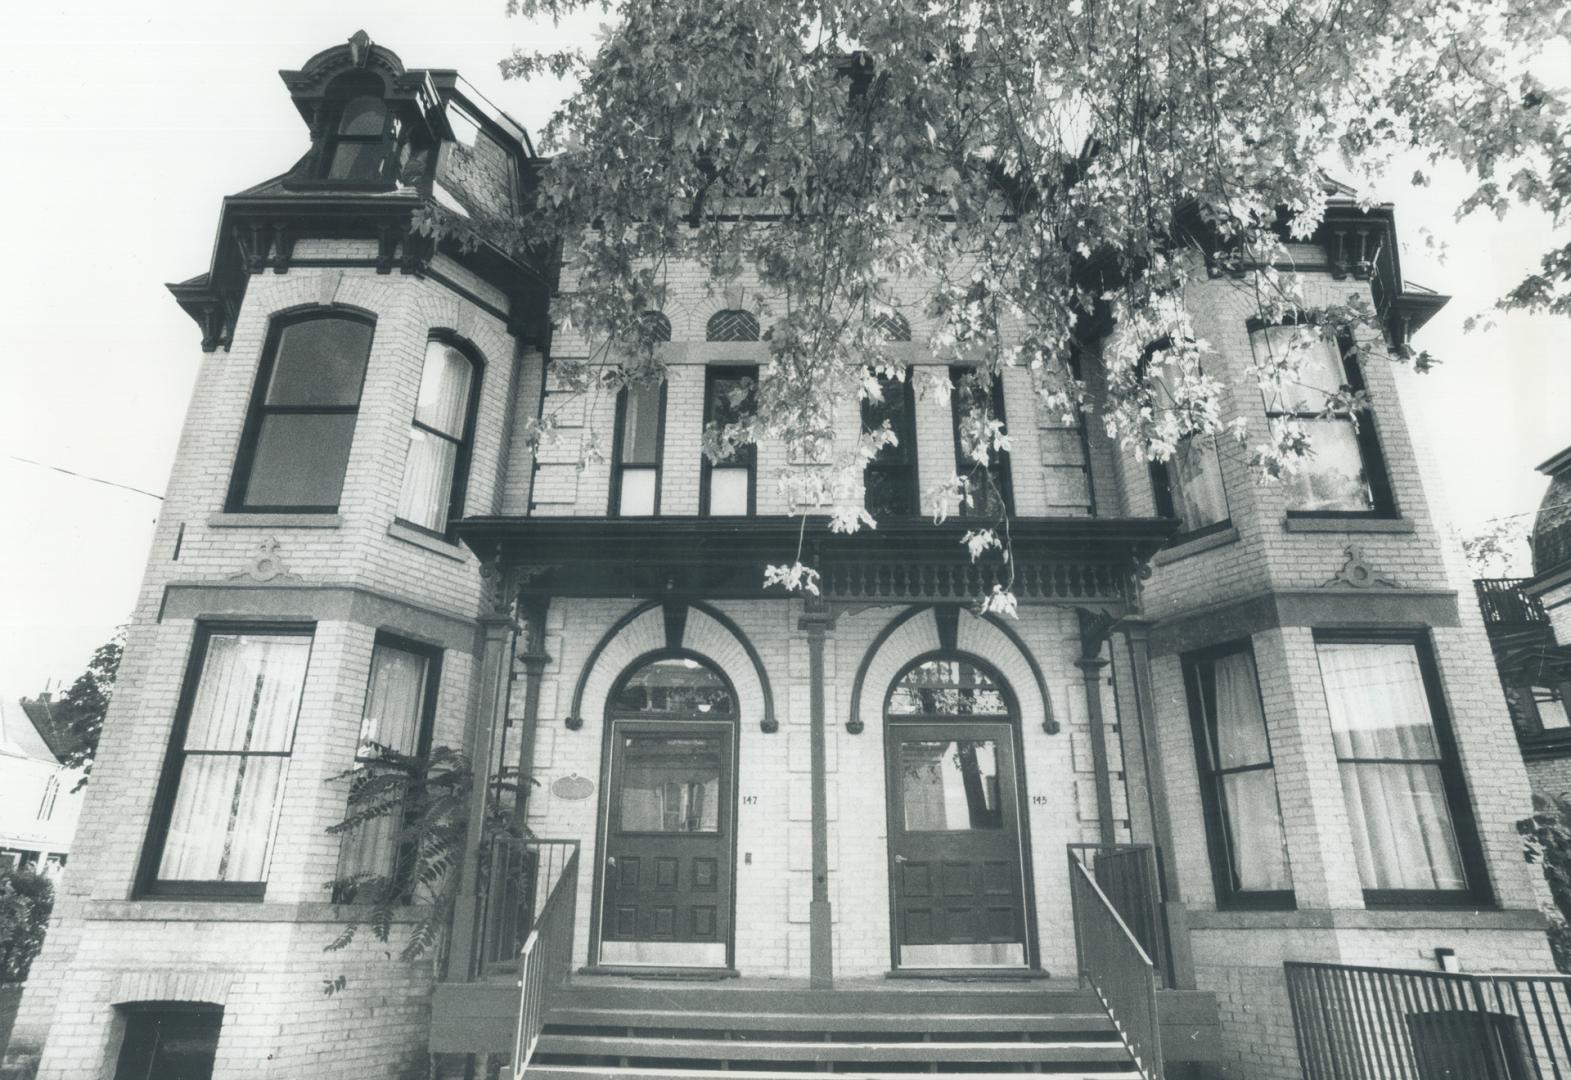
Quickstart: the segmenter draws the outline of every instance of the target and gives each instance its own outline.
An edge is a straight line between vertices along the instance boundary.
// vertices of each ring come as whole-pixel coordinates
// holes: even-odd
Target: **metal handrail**
[[[1074,930],[1081,984],[1090,986],[1097,994],[1144,1080],[1162,1080],[1164,1073],[1160,1041],[1156,966],[1072,846],[1068,853]]]
[[[1308,1080],[1340,1080],[1344,1077],[1368,1077],[1383,1080],[1427,1080],[1446,1075],[1481,1080],[1566,1080],[1571,1074],[1571,976],[1552,974],[1467,973],[1287,961],[1284,967],[1300,1062]]]
[[[566,982],[571,966],[578,872],[578,846],[574,843],[571,853],[545,899],[518,957],[520,1008],[511,1067],[514,1080],[521,1080],[541,1037],[551,993]]]
[[[493,840],[483,866],[475,970],[481,975],[507,974],[514,970],[525,940],[542,915],[544,907],[569,861],[578,851],[580,841],[502,836]]]

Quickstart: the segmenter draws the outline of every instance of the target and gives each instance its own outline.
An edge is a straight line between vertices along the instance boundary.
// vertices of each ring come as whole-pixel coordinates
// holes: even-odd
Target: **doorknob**
[[[607,866],[614,868],[616,865],[616,858],[613,856],[608,856],[606,860]]]
[[[901,854],[896,854],[894,857],[894,861],[898,864],[904,864],[908,861],[907,857]]]

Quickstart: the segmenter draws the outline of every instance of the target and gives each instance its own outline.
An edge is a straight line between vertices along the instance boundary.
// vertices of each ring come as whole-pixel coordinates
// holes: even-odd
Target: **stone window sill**
[[[369,919],[371,905],[339,904],[317,902],[251,902],[207,900],[101,900],[90,901],[84,905],[83,915],[87,920],[173,922],[262,922],[327,923]],[[406,905],[396,909],[391,917],[395,923],[414,922],[429,913],[430,908],[419,905]]]
[[[319,514],[256,513],[220,512],[209,516],[206,523],[210,528],[289,528],[336,529],[342,525],[342,517],[337,513]]]
[[[1547,925],[1543,915],[1536,910],[1518,909],[1501,910],[1409,908],[1405,909],[1360,909],[1268,911],[1262,910],[1204,911],[1190,910],[1186,915],[1191,930],[1370,929],[1385,930],[1437,930],[1460,929],[1540,931]]]
[[[1240,539],[1236,527],[1230,527],[1185,541],[1156,553],[1152,559],[1153,566],[1161,566],[1182,560],[1197,554],[1235,543]]]
[[[388,526],[388,535],[394,538],[459,562],[465,561],[466,551],[461,545],[427,533],[404,523],[395,520]]]
[[[1415,531],[1414,523],[1410,519],[1383,517],[1303,517],[1289,516],[1284,519],[1284,531],[1306,533],[1365,533],[1410,534]]]

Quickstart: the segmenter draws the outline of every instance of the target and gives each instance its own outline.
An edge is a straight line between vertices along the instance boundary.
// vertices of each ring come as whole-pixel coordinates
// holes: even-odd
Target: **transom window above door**
[[[887,713],[899,715],[948,715],[1007,716],[1010,710],[1001,687],[994,677],[972,661],[961,658],[931,658],[917,663],[900,678],[891,691]]]
[[[696,714],[704,716],[729,717],[737,713],[736,700],[731,688],[719,674],[698,660],[688,657],[656,659],[636,671],[624,681],[612,699],[612,709],[619,713],[633,713],[663,715],[680,714]]]

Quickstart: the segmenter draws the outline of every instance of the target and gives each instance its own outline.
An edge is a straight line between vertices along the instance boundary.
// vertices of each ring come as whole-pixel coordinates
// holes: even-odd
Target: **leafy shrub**
[[[42,947],[54,901],[54,889],[48,878],[31,870],[0,865],[0,984],[24,982],[32,963]]]
[[[1534,795],[1535,814],[1518,822],[1517,829],[1523,839],[1525,860],[1541,867],[1560,918],[1552,920],[1549,936],[1554,961],[1561,972],[1571,973],[1571,797],[1563,793],[1551,800]]]

